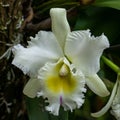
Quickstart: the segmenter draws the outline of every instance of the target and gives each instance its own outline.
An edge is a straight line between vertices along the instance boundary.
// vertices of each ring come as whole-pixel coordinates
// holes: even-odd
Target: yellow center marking
[[[56,94],[60,93],[61,92],[66,93],[64,94],[68,94],[74,91],[76,87],[77,83],[77,82],[75,78],[75,77],[72,76],[71,73],[69,73],[65,76],[60,76],[59,73],[57,74],[48,76],[46,80],[46,86],[48,89],[50,91]]]

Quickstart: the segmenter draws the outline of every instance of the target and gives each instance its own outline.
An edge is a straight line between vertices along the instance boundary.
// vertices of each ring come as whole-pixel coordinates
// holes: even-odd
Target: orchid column
[[[96,94],[103,97],[109,95],[109,93],[105,85],[102,81],[97,74],[100,68],[99,60],[102,53],[105,48],[109,47],[109,43],[107,37],[103,34],[98,37],[91,36],[90,30],[73,31],[73,32],[70,31],[70,27],[67,20],[66,15],[66,10],[61,8],[51,8],[50,13],[52,24],[52,32],[40,31],[36,34],[35,38],[31,37],[31,41],[28,44],[27,48],[24,48],[21,44],[17,45],[13,47],[13,52],[15,56],[12,63],[19,68],[26,74],[30,75],[30,79],[23,89],[24,94],[32,98],[42,96],[43,98],[47,98],[48,106],[46,106],[46,110],[50,111],[53,115],[59,115],[59,109],[61,105],[65,110],[71,110],[81,107],[84,102],[84,94],[86,91],[85,84]]]

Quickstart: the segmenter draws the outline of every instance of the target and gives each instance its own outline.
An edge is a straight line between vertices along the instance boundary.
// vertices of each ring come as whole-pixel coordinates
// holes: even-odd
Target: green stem
[[[118,74],[119,72],[120,74],[120,68],[110,60],[104,56],[102,56],[102,59],[107,66],[108,66],[114,71]]]

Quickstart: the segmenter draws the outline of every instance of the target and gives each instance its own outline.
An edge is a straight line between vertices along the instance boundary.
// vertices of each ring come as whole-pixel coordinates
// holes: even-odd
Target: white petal
[[[43,96],[45,99],[46,97],[48,101],[47,101],[50,105],[45,108],[50,111],[57,116],[58,107],[56,107],[56,111],[57,113],[53,113],[55,112],[55,107],[53,106],[59,105],[63,106],[65,110],[69,110],[73,111],[73,109],[78,108],[80,108],[84,102],[84,94],[82,93],[86,92],[85,85],[85,80],[84,75],[80,72],[82,71],[77,71],[77,70],[73,72],[73,66],[71,67],[70,63],[68,63],[67,59],[63,59],[65,58],[61,59],[56,63],[46,63],[44,67],[40,69],[38,75],[38,79],[40,79],[42,88]],[[68,74],[70,74],[70,78],[68,77],[64,79],[62,75],[62,77],[60,76],[59,75],[60,68],[62,67],[62,64],[66,64],[66,62],[68,66],[71,73]],[[67,83],[68,80],[68,86],[66,85]],[[38,94],[39,96],[39,91]],[[58,80],[59,79],[61,80]]]
[[[111,108],[112,106],[111,114],[115,116],[117,120],[120,120],[120,75],[118,78],[119,83],[118,81],[118,87],[116,95],[112,103]]]
[[[115,84],[113,89],[109,100],[105,106],[99,111],[95,113],[91,113],[92,116],[95,117],[99,117],[103,115],[108,111],[111,106],[112,103],[115,96],[118,85],[118,79],[117,82]]]
[[[40,80],[38,79],[30,79],[25,86],[23,90],[23,93],[29,97],[32,98],[36,97],[38,91],[40,91],[41,87]]]
[[[60,44],[62,48],[64,48],[66,37],[69,32],[70,32],[70,28],[66,17],[66,10],[61,8],[52,8],[50,11],[51,18],[52,22],[52,30]]]
[[[79,108],[83,105],[84,101],[84,96],[83,92],[86,92],[86,90],[82,85],[83,85],[85,84],[81,82],[81,84],[79,82],[79,87],[77,91],[76,93],[75,91],[75,93],[68,96],[64,96],[63,101],[62,107],[63,106],[65,111],[68,110],[70,110],[72,112],[74,109]]]
[[[120,104],[115,104],[117,105],[112,106],[111,114],[115,116],[114,117],[118,120],[120,120]]]
[[[72,63],[76,65],[77,68],[81,69],[81,70],[85,75],[94,74],[98,72],[100,64],[99,66],[99,63],[100,57],[102,53],[105,48],[109,47],[109,43],[107,38],[103,33],[101,36],[97,37],[91,36],[91,32],[90,34],[89,30],[84,30],[82,31],[76,31],[69,33],[66,41],[65,49],[65,53],[68,58]]]
[[[19,68],[25,73],[23,74],[30,73],[32,75],[36,75],[39,68],[41,68],[47,61],[52,62],[56,62],[59,58],[59,57],[63,56],[63,54],[62,50],[59,45],[53,34],[50,32],[41,31],[39,32],[38,33],[35,38],[32,38],[31,36],[31,41],[30,41],[28,46],[27,47],[27,48],[22,47],[24,46],[18,45],[14,46],[13,51],[14,55],[15,55],[14,59],[12,63],[13,64]]]
[[[65,111],[70,110],[72,113],[74,109],[77,108],[76,105],[76,103],[71,100],[67,101],[65,101],[65,103],[61,106],[63,106]]]
[[[59,115],[59,111],[60,105],[59,103],[53,103],[49,105],[46,107],[47,112],[48,111],[50,111],[50,113],[52,113],[54,115],[58,116]]]
[[[86,83],[91,90],[98,95],[102,97],[108,96],[109,94],[109,92],[106,87],[102,80],[99,78],[97,74],[91,76],[87,76],[86,79]]]

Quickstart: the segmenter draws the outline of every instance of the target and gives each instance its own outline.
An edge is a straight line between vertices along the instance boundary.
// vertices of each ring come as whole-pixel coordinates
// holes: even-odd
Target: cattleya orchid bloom
[[[51,8],[50,13],[52,24],[52,32],[40,31],[36,34],[35,38],[31,37],[31,41],[28,44],[27,48],[25,48],[19,44],[13,47],[13,52],[15,56],[12,63],[19,68],[26,74],[30,75],[30,79],[23,89],[24,94],[32,98],[42,96],[43,98],[47,98],[48,106],[46,106],[46,110],[50,111],[53,115],[58,115],[60,106],[63,106],[64,110],[72,110],[76,108],[80,108],[84,101],[84,94],[86,91],[85,84],[87,84],[90,89],[95,93],[100,96],[107,96],[109,93],[106,87],[102,81],[96,73],[98,72],[99,68],[99,60],[102,53],[105,48],[109,47],[109,43],[107,37],[103,34],[98,37],[91,36],[90,30],[73,31],[73,32],[70,31],[70,27],[67,20],[66,15],[66,10],[61,8]]]
[[[99,111],[95,113],[90,114],[94,117],[99,117],[105,114],[110,108],[111,107],[112,108],[111,112],[112,116],[113,114],[117,120],[120,120],[120,75],[118,75],[118,77],[113,89],[109,100],[107,104]]]

